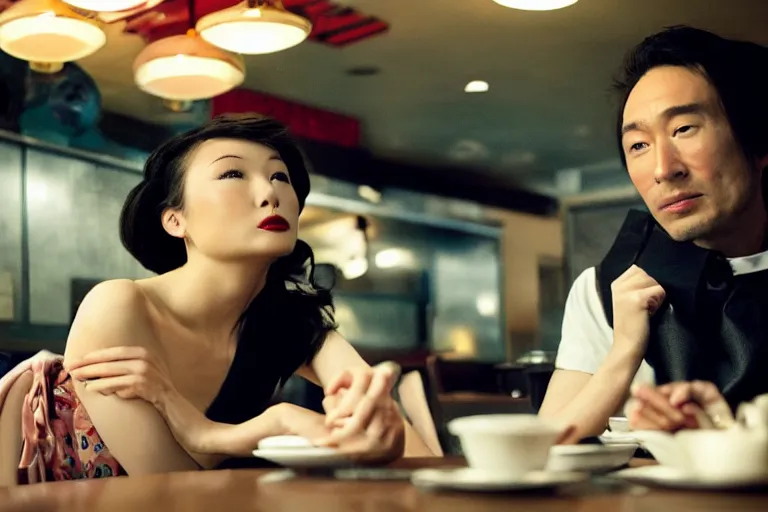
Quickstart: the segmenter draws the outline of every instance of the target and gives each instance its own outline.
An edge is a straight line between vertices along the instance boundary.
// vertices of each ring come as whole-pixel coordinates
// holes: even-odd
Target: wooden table
[[[632,486],[588,484],[558,493],[484,494],[429,492],[418,489],[404,481],[377,482],[373,481],[342,481],[325,478],[298,476],[285,480],[277,479],[287,471],[255,469],[181,473],[84,481],[43,484],[0,490],[0,511],[62,511],[157,512],[169,510],[217,512],[240,511],[281,512],[407,512],[411,511],[428,512],[507,512],[515,510],[531,512],[586,511],[594,512],[729,511],[768,510],[768,494],[733,494],[661,491]],[[453,466],[462,464],[458,459],[412,459],[394,465],[403,468]]]

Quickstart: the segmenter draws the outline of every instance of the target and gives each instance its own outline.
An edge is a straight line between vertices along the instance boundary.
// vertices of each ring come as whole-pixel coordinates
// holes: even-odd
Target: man
[[[540,414],[575,425],[578,437],[602,434],[609,417],[621,410],[632,387],[633,401],[627,411],[633,428],[658,428],[668,430],[700,426],[705,409],[716,421],[740,403],[768,390],[768,344],[768,272],[766,192],[768,153],[768,49],[756,44],[724,39],[702,30],[675,26],[647,38],[629,53],[616,88],[623,100],[618,114],[617,135],[622,160],[649,212],[631,212],[604,261],[577,277],[568,296],[556,366]]]

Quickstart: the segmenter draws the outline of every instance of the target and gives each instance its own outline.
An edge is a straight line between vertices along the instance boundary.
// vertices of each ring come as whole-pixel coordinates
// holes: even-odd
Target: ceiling
[[[573,6],[559,11],[529,12],[502,7],[489,0],[458,1],[438,0],[348,0],[344,3],[390,23],[389,32],[341,49],[310,42],[277,54],[246,57],[248,68],[246,87],[357,117],[362,121],[365,145],[376,154],[419,162],[460,163],[513,184],[521,182],[540,189],[550,189],[557,171],[574,168],[609,181],[622,180],[611,130],[613,109],[609,92],[610,80],[627,48],[664,26],[683,23],[768,45],[768,0],[642,0],[581,0]],[[80,63],[99,83],[105,109],[154,122],[168,122],[174,114],[161,108],[159,101],[139,91],[133,84],[131,63],[145,43],[137,36],[123,34],[120,25],[111,25],[107,47]],[[475,78],[489,81],[490,91],[482,94],[465,94],[464,85]],[[376,66],[381,72],[373,76],[351,76],[345,71],[355,66]]]

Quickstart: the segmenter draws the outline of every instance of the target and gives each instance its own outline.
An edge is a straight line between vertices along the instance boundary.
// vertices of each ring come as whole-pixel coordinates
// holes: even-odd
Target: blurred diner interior
[[[446,454],[459,450],[442,427],[449,419],[471,414],[536,412],[554,366],[565,300],[572,280],[606,253],[628,209],[643,206],[621,164],[613,136],[613,105],[606,91],[625,51],[645,36],[668,25],[686,23],[727,35],[768,43],[766,2],[714,2],[706,9],[698,2],[582,0],[567,8],[549,11],[512,10],[493,1],[284,0],[274,7],[311,22],[308,38],[300,23],[263,39],[237,40],[238,32],[218,33],[222,47],[215,47],[191,30],[195,21],[242,4],[235,0],[150,0],[116,12],[91,12],[87,1],[77,11],[61,0],[0,0],[0,11],[27,7],[32,14],[65,20],[57,33],[37,34],[27,25],[22,36],[0,31],[0,137],[0,374],[38,350],[63,351],[70,323],[82,298],[96,283],[113,278],[141,278],[150,275],[121,247],[117,219],[126,194],[139,181],[144,159],[162,141],[226,112],[260,112],[284,122],[299,140],[311,167],[312,190],[300,220],[299,236],[316,251],[317,279],[332,287],[340,331],[371,364],[393,359],[421,386]],[[323,391],[294,376],[276,398],[319,409]]]

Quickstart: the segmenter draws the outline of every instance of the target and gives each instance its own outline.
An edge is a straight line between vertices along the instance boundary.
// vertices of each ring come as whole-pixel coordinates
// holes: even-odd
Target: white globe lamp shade
[[[185,35],[174,36],[158,40],[145,47],[135,60],[133,68],[135,82],[140,89],[152,95],[171,101],[191,101],[207,99],[223,94],[243,83],[245,76],[245,65],[242,57],[225,51],[204,41],[192,30]]]
[[[146,3],[146,0],[63,0],[65,2],[73,7],[89,11],[100,12],[114,12],[134,9]]]
[[[75,61],[95,53],[106,43],[106,35],[96,22],[75,12],[57,0],[22,0],[0,13],[0,49],[12,56],[29,62],[39,70],[53,72],[60,70],[65,62]]]
[[[541,11],[555,10],[567,7],[574,4],[579,0],[494,0],[494,2],[503,6],[522,10]]]
[[[201,37],[212,44],[229,51],[244,54],[264,54],[278,52],[300,44],[308,37],[312,29],[311,21],[286,10],[280,2],[262,3],[247,0],[230,8],[208,14],[198,21],[196,28]]]

